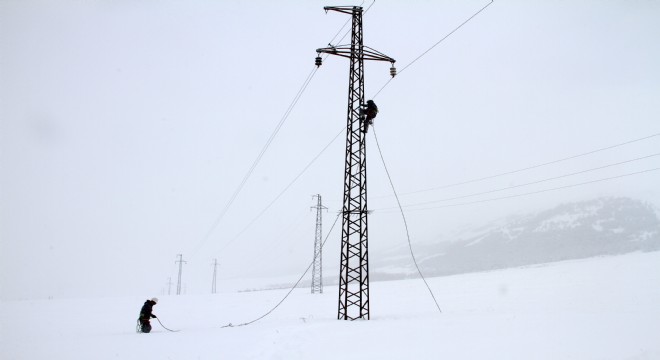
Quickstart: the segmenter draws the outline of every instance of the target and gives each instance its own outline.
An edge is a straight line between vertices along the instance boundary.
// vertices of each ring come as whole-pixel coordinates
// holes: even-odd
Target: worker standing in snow
[[[150,324],[150,318],[158,318],[152,312],[153,306],[157,304],[158,300],[156,297],[149,300],[146,300],[143,306],[140,311],[138,322],[139,322],[138,327],[138,332],[149,333],[153,327]]]

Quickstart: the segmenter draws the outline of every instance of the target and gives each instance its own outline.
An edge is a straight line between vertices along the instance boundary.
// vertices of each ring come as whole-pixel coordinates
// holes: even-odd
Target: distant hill
[[[610,197],[581,202],[563,204],[552,209],[467,231],[457,235],[455,240],[451,241],[420,245],[414,247],[418,262],[425,276],[437,276],[506,268],[598,256],[623,254],[638,251],[647,252],[660,250],[660,222],[658,210],[647,203],[635,199]],[[378,280],[413,277],[417,276],[407,247],[393,250],[387,257],[372,262],[371,279]]]

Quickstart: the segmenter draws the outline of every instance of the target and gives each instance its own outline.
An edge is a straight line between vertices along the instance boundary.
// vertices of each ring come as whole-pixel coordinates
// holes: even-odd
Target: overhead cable
[[[430,47],[408,64],[398,71],[398,76],[409,67],[412,65],[438,45],[452,35],[458,30],[465,25],[484,10],[494,2],[494,0],[491,1],[451,31]],[[372,99],[375,99],[378,95],[395,77],[392,77],[376,92]]]
[[[224,245],[222,249],[226,248],[230,244],[237,239],[249,229],[259,218],[265,214],[267,210],[275,204],[289,189],[311,166],[334,142],[342,133],[343,129],[319,152],[300,172],[299,172],[279,194],[246,225],[237,235]]]
[[[408,211],[421,211],[438,209],[462,206],[496,201],[520,197],[553,191],[587,185],[595,183],[618,179],[647,173],[660,170],[660,168],[654,168],[625,174],[584,182],[552,188],[544,189],[536,191],[488,199],[459,203],[451,204],[440,206],[415,209],[408,209]],[[385,212],[391,212],[389,211],[382,211]]]
[[[420,206],[443,202],[456,200],[503,191],[541,183],[554,180],[586,173],[633,162],[654,157],[660,155],[660,153],[657,153],[650,155],[628,160],[602,166],[580,171],[548,178],[526,183],[506,187],[492,190],[475,193],[459,196],[423,202],[411,204],[406,204],[405,207]],[[382,210],[396,209],[396,207],[388,208]]]
[[[244,176],[242,180],[233,193],[231,197],[220,214],[215,220],[197,247],[196,252],[205,243],[224,217],[240,193],[255,169],[261,160],[278,133],[289,116],[293,109],[300,99],[302,95],[314,76],[318,68],[314,67],[305,80],[287,109],[274,130],[247,172]]]
[[[316,73],[318,69],[315,65],[301,86],[276,127],[252,164],[237,187],[229,200],[220,214],[215,220],[197,247],[195,253],[205,243],[222,220],[240,193],[255,169],[279,132],[285,121],[286,121]],[[347,24],[347,21],[331,40],[332,42]],[[342,41],[348,34],[347,31],[338,41]],[[374,0],[367,10],[368,11],[375,2]]]
[[[381,148],[379,144],[378,139],[376,133],[375,127],[372,126],[372,130],[380,156],[381,160],[390,184],[394,195],[396,199],[402,218],[405,230],[409,248],[411,256],[413,260],[415,266],[418,272],[430,294],[439,312],[443,312],[442,311],[433,292],[427,282],[418,265],[412,246],[408,227],[404,211],[397,194],[392,180],[384,159]]]
[[[299,99],[318,69],[316,66],[306,80],[273,133],[252,165],[220,215],[216,220],[209,231],[204,238],[205,242],[220,222],[242,189],[280,129]],[[338,134],[303,170],[286,188],[233,239],[228,242],[223,248],[240,236],[249,228],[253,225],[255,221],[263,215],[288,189],[327,148],[337,138]],[[333,42],[350,21],[350,17],[342,26],[329,43]],[[339,43],[349,34],[350,29],[339,39]],[[374,0],[365,11],[365,15],[375,3]],[[325,59],[330,55],[325,53]],[[363,0],[360,7],[364,2]]]
[[[416,191],[405,193],[402,195],[407,195],[434,190],[443,189],[458,186],[473,183],[513,174],[538,168],[566,161],[589,155],[611,149],[656,137],[660,135],[660,133],[656,133],[651,135],[635,139],[605,147],[559,159],[534,165],[514,170],[473,179],[450,184]]]

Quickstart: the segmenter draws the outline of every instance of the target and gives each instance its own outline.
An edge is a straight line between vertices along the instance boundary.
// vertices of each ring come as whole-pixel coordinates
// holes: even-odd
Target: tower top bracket
[[[360,6],[325,6],[324,9],[326,12],[331,11],[335,11],[343,13],[352,15],[355,12],[362,12],[363,10],[364,9]]]

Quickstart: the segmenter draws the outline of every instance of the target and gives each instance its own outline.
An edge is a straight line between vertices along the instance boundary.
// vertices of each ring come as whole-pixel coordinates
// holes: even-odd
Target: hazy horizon
[[[324,232],[329,230],[341,206],[345,134],[334,137],[345,127],[348,60],[330,56],[323,63],[242,190],[221,220],[217,221],[313,67],[317,48],[325,47],[348,19],[348,15],[323,11],[322,1],[244,2],[136,2],[0,1],[0,222],[2,299],[154,294],[176,277],[176,254],[183,254],[188,293],[209,293],[213,258],[219,260],[218,291],[243,278],[289,275],[303,270],[313,255],[314,227],[313,194],[321,194],[329,212],[324,213]],[[414,60],[487,3],[483,1],[409,2],[378,0],[364,16],[364,44],[395,58],[400,73],[374,99],[381,109],[374,126],[390,175],[402,202],[413,242],[436,241],[442,233],[516,214],[534,212],[564,203],[606,196],[624,196],[647,201],[660,208],[660,123],[660,21],[660,1],[497,1],[428,53]],[[370,251],[374,254],[405,242],[405,230],[374,140],[374,130],[367,133]],[[371,99],[389,79],[389,63],[365,63],[365,95]],[[328,272],[338,267],[339,236],[336,231],[323,252]],[[509,174],[453,186],[447,186],[505,173]]]

